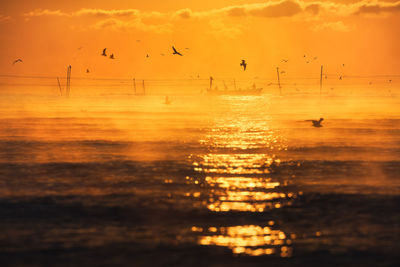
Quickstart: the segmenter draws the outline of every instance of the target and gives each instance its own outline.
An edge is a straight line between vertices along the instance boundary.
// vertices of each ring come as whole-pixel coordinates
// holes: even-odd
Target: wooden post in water
[[[66,94],[69,98],[70,92],[70,86],[71,70],[71,66],[72,65],[68,66],[67,71],[67,81],[66,90]]]
[[[58,84],[60,92],[61,97],[62,95],[62,90],[61,85],[59,79],[59,77],[57,77]]]
[[[136,93],[136,81],[134,77],[133,80],[134,93],[136,96],[137,91]]]
[[[145,86],[145,82],[143,79],[142,83],[143,89],[143,95],[147,94],[146,93]]]
[[[321,65],[320,80],[320,97],[322,94],[322,83],[323,69],[323,65]]]
[[[279,67],[277,67],[277,73],[278,83],[280,94],[281,96],[282,94],[280,80],[279,71]]]

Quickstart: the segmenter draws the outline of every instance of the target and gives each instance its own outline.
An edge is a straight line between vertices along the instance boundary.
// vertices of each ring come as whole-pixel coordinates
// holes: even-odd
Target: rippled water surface
[[[400,99],[395,97],[376,97],[352,99],[340,97],[215,96],[175,96],[170,105],[163,104],[164,96],[110,96],[105,97],[72,97],[68,99],[31,96],[16,102],[13,97],[2,97],[0,112],[0,260],[7,266],[87,266],[91,265],[122,266],[290,266],[396,266],[399,262],[400,242]],[[307,120],[325,117],[322,128],[314,128]]]

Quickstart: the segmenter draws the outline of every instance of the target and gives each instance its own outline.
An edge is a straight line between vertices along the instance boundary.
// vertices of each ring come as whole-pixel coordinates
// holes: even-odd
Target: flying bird
[[[110,59],[115,59],[114,54],[111,54],[110,57]]]
[[[107,56],[106,52],[107,48],[104,48],[101,55],[103,56]]]
[[[174,54],[182,56],[182,54],[177,51],[173,45],[172,47],[173,51],[173,55],[176,55]]]
[[[282,62],[286,63],[290,60],[287,59],[283,59]]]
[[[243,61],[242,59],[242,63],[241,61],[240,66],[243,66],[244,72],[246,70],[247,64],[244,59]]]
[[[279,73],[283,74],[286,74],[286,71],[282,71]]]
[[[189,50],[189,48],[187,47],[184,49]]]
[[[321,122],[325,119],[321,118],[318,120],[305,120],[308,121],[312,122],[313,125],[311,126],[316,127],[323,127],[321,124]]]
[[[22,59],[17,59],[13,61],[13,65],[15,65],[17,63],[21,62],[22,63],[23,62]]]

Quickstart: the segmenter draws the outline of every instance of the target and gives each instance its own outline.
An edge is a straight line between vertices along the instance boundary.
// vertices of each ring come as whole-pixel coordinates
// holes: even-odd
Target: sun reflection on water
[[[221,115],[215,120],[215,124],[200,142],[204,146],[208,148],[208,153],[191,156],[192,165],[197,177],[187,177],[188,181],[204,188],[208,192],[202,195],[202,205],[212,212],[244,212],[259,213],[274,209],[278,209],[291,204],[297,194],[288,190],[287,186],[292,178],[291,176],[284,177],[273,172],[282,165],[279,156],[279,152],[287,149],[284,137],[280,135],[278,131],[272,129],[269,121],[262,112],[254,112],[252,98],[245,101],[239,101],[234,110],[227,112],[229,116]],[[192,232],[202,232],[198,242],[202,245],[209,245],[224,246],[230,248],[234,254],[244,254],[253,256],[274,254],[283,257],[290,257],[292,253],[291,243],[293,238],[288,237],[284,232],[273,228],[272,224],[267,226],[249,225],[218,227],[211,227],[204,229],[197,227],[193,227]],[[248,117],[247,110],[252,110],[252,117]]]
[[[268,226],[248,225],[221,227],[210,227],[206,229],[199,227],[192,227],[192,232],[197,232],[202,234],[199,238],[198,243],[202,245],[210,245],[227,247],[232,250],[232,253],[237,254],[243,254],[251,256],[269,255],[276,254],[282,257],[290,257],[292,254],[292,250],[291,246],[294,235],[289,236],[282,231],[275,229],[271,226],[275,223],[271,221]]]

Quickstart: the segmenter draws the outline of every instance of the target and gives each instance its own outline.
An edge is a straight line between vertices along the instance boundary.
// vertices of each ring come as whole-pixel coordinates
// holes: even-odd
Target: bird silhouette
[[[13,61],[13,65],[15,65],[17,63],[21,62],[22,63],[23,62],[22,59],[17,59]]]
[[[286,74],[286,71],[282,71],[279,73],[283,74]]]
[[[111,54],[110,57],[110,59],[115,59],[114,54]]]
[[[287,59],[283,59],[282,62],[286,63],[290,60]]]
[[[244,72],[246,70],[247,64],[244,59],[243,59],[241,63],[240,62],[240,66],[243,66]]]
[[[308,121],[312,122],[313,125],[311,126],[316,127],[323,127],[321,124],[321,122],[325,119],[321,118],[318,120],[305,120]]]
[[[106,52],[107,48],[104,48],[101,55],[103,56],[107,56]]]
[[[182,56],[182,54],[177,51],[173,45],[172,47],[173,51],[173,55],[176,55],[174,54]]]

